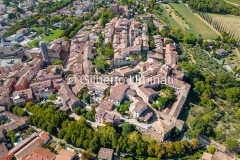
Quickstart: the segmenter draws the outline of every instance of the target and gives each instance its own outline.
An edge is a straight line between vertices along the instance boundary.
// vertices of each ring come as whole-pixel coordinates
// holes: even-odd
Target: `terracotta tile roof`
[[[113,103],[109,101],[104,101],[100,102],[100,103],[98,107],[99,107],[105,110],[111,111],[113,107]]]
[[[156,53],[154,54],[147,54],[147,58],[159,59],[163,59],[163,55],[161,54]]]
[[[33,134],[32,134],[22,141],[16,146],[9,151],[10,154],[14,154],[15,153],[25,146],[27,145],[25,144],[27,144],[36,138],[38,135],[35,131]]]
[[[173,129],[175,126],[173,123],[167,124],[163,122],[165,121],[161,120],[157,120],[159,121],[153,123],[152,126],[152,127],[158,131],[156,132],[160,132],[161,135],[164,135]]]
[[[177,119],[182,109],[186,99],[187,98],[182,95],[179,95],[177,98],[177,100],[173,105],[169,114],[170,115],[176,118]]]
[[[99,118],[97,117],[102,118],[108,120],[120,120],[120,117],[114,114],[111,114],[102,109],[101,109],[97,111],[95,115],[95,117],[96,117]]]
[[[139,113],[144,107],[149,106],[143,101],[138,101],[136,104],[134,109],[132,110],[135,111],[137,113]]]
[[[126,94],[131,96],[136,97],[137,95],[136,91],[135,91],[131,89],[127,89]]]
[[[166,54],[167,54],[171,53],[178,54],[176,50],[176,46],[172,43],[168,44],[166,46]]]
[[[16,153],[14,154],[17,159],[21,159],[19,158],[26,156],[30,153],[35,149],[43,144],[43,140],[39,137],[36,138],[25,146],[20,150]]]
[[[219,151],[215,151],[214,156],[213,154],[213,159],[216,160],[233,160],[233,158]]]
[[[120,84],[114,87],[113,88],[112,90],[109,98],[112,99],[117,100],[121,100],[121,99],[125,93],[125,92],[130,86],[127,84]]]
[[[216,147],[216,149],[222,152],[226,152],[226,150],[227,148],[223,145],[213,140],[211,140],[210,143],[210,145],[212,145]]]
[[[145,85],[141,85],[139,88],[141,91],[142,92],[147,96],[150,96],[157,93],[158,92],[156,92],[151,88]]]
[[[100,148],[98,155],[98,159],[111,160],[112,160],[113,155],[114,151],[113,149],[104,148]]]
[[[52,89],[52,81],[50,80],[45,80],[47,81],[38,82],[31,84],[30,85],[30,86],[35,94],[37,92],[44,91],[46,88],[51,89]]]
[[[178,79],[183,79],[184,75],[185,74],[181,71],[177,70],[172,70],[171,73],[172,76]]]
[[[168,54],[166,54],[165,57],[165,62],[166,64],[171,66],[176,64],[176,54],[170,53]]]
[[[41,147],[39,147],[35,149],[25,160],[53,160],[55,156],[56,155],[47,150]]]
[[[65,81],[63,81],[60,86],[59,93],[60,97],[62,98],[64,103],[69,103],[67,104],[71,107],[74,107],[72,106],[74,103],[79,104],[80,102],[80,101],[74,94]]]
[[[22,28],[16,31],[18,33],[19,32],[21,32],[28,29],[26,28]]]
[[[86,86],[85,84],[82,84],[80,80],[77,80],[75,84],[72,88],[73,93],[76,95],[82,91]]]
[[[45,140],[50,138],[48,133],[44,131],[41,131],[39,134],[39,136]]]
[[[29,100],[33,99],[33,95],[32,90],[30,87],[29,89],[21,90],[22,91],[17,91],[13,92],[13,97],[19,96],[21,98],[25,98],[23,99]]]
[[[6,107],[4,106],[0,106],[0,113],[4,111],[6,111]]]
[[[2,158],[8,155],[8,149],[6,147],[5,143],[0,143],[0,158]],[[0,130],[0,132],[1,132],[1,131]]]
[[[72,152],[65,149],[61,149],[58,155],[57,155],[55,160],[72,160],[73,157],[77,155],[76,154]]]
[[[205,152],[204,152],[202,156],[202,160],[213,160],[213,155],[209,153]]]

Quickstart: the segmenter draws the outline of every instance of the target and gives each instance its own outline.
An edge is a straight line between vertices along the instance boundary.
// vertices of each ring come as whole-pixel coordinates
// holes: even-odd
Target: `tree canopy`
[[[239,6],[235,6],[226,2],[223,0],[185,0],[188,5],[194,9],[198,11],[208,12],[213,13],[225,14],[240,15],[240,8]]]

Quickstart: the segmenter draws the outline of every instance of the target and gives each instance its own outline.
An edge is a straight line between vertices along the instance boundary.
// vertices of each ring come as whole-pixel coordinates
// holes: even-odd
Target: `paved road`
[[[105,125],[95,122],[91,122],[93,121],[86,120],[86,122],[90,125],[95,128],[98,128],[99,126],[103,126]],[[70,112],[68,113],[69,117],[74,118],[74,120],[78,121],[81,117],[82,116],[79,116],[76,114],[72,112]]]
[[[128,122],[135,125],[140,127],[143,128],[148,129],[146,128],[150,125],[148,124],[138,122],[136,119],[128,119],[124,117],[120,114],[116,112],[112,111],[108,112],[108,113],[117,115],[122,118],[120,119],[125,122]],[[93,127],[96,128],[100,126],[104,126],[104,124],[101,124],[97,122],[93,122],[88,120],[86,120],[88,124],[89,124]],[[76,120],[78,120],[82,117],[80,116],[79,116],[72,112],[71,113],[70,111],[68,115]],[[98,108],[96,108],[96,111],[98,111]]]

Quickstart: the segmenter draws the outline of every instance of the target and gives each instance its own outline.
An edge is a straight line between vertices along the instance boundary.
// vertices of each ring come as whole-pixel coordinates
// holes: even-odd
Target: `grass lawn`
[[[179,28],[177,29],[182,29],[182,27],[173,19],[175,18],[170,17],[167,11],[164,7],[163,5],[165,4],[163,4],[161,5],[162,15],[167,18],[168,22],[168,24],[171,26],[169,27]]]
[[[213,14],[208,14],[214,19],[212,20],[217,20],[219,22],[224,26],[227,27],[227,31],[228,31],[232,32],[235,36],[235,39],[237,36],[240,40],[240,16],[229,15]]]
[[[56,39],[60,37],[63,32],[63,30],[58,29],[56,30],[51,30],[51,32],[49,36],[46,36],[41,39],[42,40],[48,42]]]
[[[181,3],[171,3],[171,5],[183,18],[186,23],[191,28],[186,31],[188,33],[192,33],[196,35],[197,34],[202,36],[204,40],[205,39],[212,39],[217,37],[218,36],[209,26],[193,13],[192,12],[185,4]]]
[[[34,42],[37,41],[43,41],[47,42],[47,43],[60,37],[63,32],[63,30],[58,29],[56,30],[51,30],[49,35],[47,36],[45,36],[40,39],[35,40],[29,43],[29,46],[33,46]]]

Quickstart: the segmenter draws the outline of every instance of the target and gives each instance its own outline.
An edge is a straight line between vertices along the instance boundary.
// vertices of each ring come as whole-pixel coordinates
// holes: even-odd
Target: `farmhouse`
[[[228,55],[227,51],[223,49],[219,49],[215,52],[221,57],[224,57]]]

